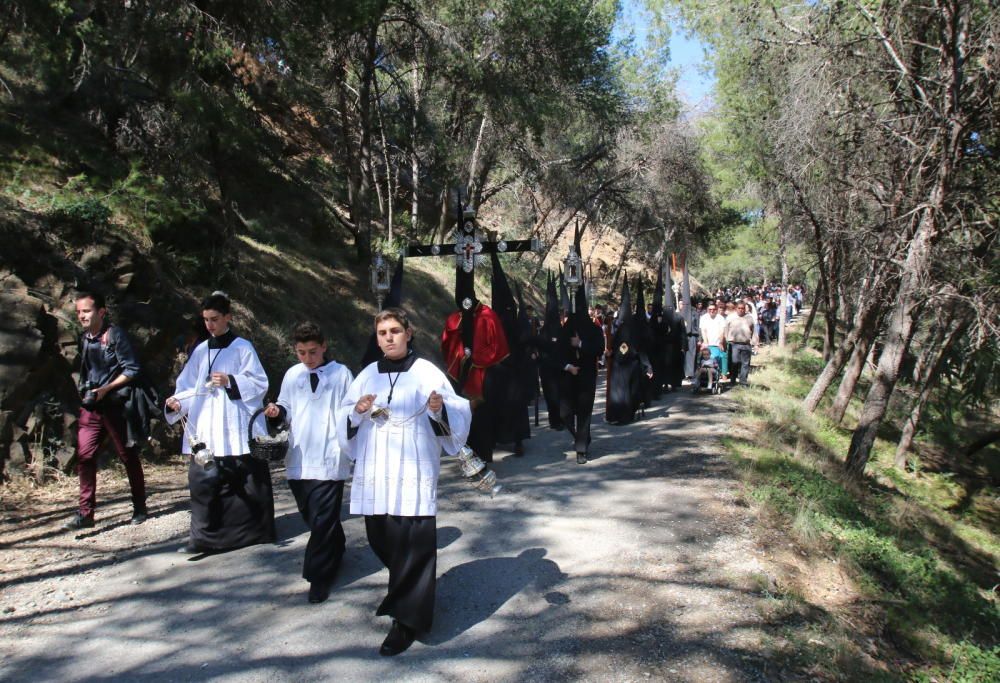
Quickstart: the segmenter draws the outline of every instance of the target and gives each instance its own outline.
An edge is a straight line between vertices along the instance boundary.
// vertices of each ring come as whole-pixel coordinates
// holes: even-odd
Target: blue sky
[[[678,88],[680,96],[692,108],[702,108],[710,103],[712,89],[714,82],[714,76],[704,73],[704,47],[695,37],[686,37],[679,21],[671,22],[672,33],[669,45],[671,66],[679,70]],[[614,38],[625,37],[630,32],[635,36],[637,43],[641,44],[647,34],[648,14],[645,10],[643,0],[622,0],[622,13],[615,27]]]

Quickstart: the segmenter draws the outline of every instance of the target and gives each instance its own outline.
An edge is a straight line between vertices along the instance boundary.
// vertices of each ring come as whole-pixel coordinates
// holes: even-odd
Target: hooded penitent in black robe
[[[653,370],[652,385],[652,396],[654,400],[660,398],[666,382],[666,373],[667,339],[669,335],[669,325],[664,318],[662,268],[659,267],[652,302],[652,316],[649,322],[649,328],[651,336],[651,344],[648,355]]]
[[[638,347],[639,334],[635,322],[635,316],[632,310],[630,291],[626,273],[623,283],[621,304],[617,315],[608,375],[608,392],[606,404],[606,421],[615,424],[627,424],[633,420],[642,400],[642,382],[644,370]]]
[[[671,307],[666,313],[665,319],[668,327],[668,338],[667,352],[665,358],[665,381],[675,390],[680,389],[683,381],[685,356],[688,346],[687,328],[683,316]]]
[[[637,298],[635,313],[633,318],[637,334],[637,343],[642,371],[640,382],[641,390],[641,405],[646,406],[650,405],[653,399],[653,368],[649,359],[651,350],[653,346],[653,336],[651,320],[646,319],[644,295],[641,280],[637,277],[635,283]]]
[[[667,297],[664,316],[664,383],[675,390],[680,389],[684,376],[684,359],[688,344],[687,330],[683,318],[675,309],[673,303],[673,297],[668,294]],[[668,289],[672,289],[669,276],[667,282]]]
[[[604,337],[600,328],[595,325],[588,315],[585,289],[582,282],[576,293],[576,309],[569,316],[558,337],[557,351],[560,363],[559,396],[560,416],[573,437],[576,454],[586,454],[591,440],[590,431],[597,381],[598,361],[604,352]],[[580,368],[575,375],[565,369],[568,365]],[[576,336],[581,343],[577,347],[571,343]]]
[[[528,414],[528,402],[534,398],[529,395],[529,385],[523,378],[534,368],[533,364],[529,367],[530,356],[528,342],[519,324],[518,308],[497,254],[491,254],[492,268],[491,303],[494,311],[500,318],[508,343],[509,355],[487,373],[485,393],[487,402],[494,402],[496,421],[495,435],[497,443],[514,443],[516,456],[523,454],[522,440],[530,438],[530,426]]]
[[[543,323],[535,341],[538,352],[538,370],[548,415],[550,429],[563,430],[564,426],[559,410],[559,381],[562,371],[557,352],[558,338],[561,332],[559,309],[559,302],[556,292],[555,280],[550,275],[547,284],[545,314]]]
[[[492,462],[494,448],[497,441],[498,410],[506,392],[502,369],[498,366],[509,354],[507,338],[499,317],[491,308],[478,301],[475,293],[473,272],[456,265],[455,303],[459,308],[448,317],[442,337],[442,350],[448,375],[457,393],[470,400],[473,409],[471,425],[467,443],[484,462]]]
[[[528,316],[521,288],[517,286],[518,314],[516,325],[517,340],[515,344],[525,350],[525,356],[523,367],[523,372],[520,378],[524,386],[524,394],[529,405],[540,396],[539,381],[539,370],[537,342],[533,322]]]

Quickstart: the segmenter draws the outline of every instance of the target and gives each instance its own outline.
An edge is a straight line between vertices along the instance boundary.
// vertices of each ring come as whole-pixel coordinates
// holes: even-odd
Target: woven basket
[[[248,426],[248,438],[250,451],[250,455],[255,458],[262,460],[275,461],[284,459],[288,449],[288,440],[261,440],[261,437],[253,437],[253,425],[255,420],[264,412],[263,406],[253,413]]]

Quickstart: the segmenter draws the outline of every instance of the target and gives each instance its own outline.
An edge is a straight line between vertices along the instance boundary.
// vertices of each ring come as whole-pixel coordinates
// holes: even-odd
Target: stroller
[[[714,358],[702,360],[696,372],[694,379],[692,393],[697,394],[703,389],[707,390],[712,394],[721,394],[721,386],[719,381],[720,375],[720,370],[718,362]]]

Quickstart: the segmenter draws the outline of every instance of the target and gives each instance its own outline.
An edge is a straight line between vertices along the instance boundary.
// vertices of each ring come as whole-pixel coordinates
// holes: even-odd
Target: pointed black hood
[[[543,328],[545,335],[551,337],[556,335],[560,327],[559,308],[559,299],[556,288],[556,282],[551,273],[547,273],[546,302],[543,324]]]
[[[657,272],[657,279],[653,295],[653,316],[662,316],[664,307],[663,304],[664,295],[663,278],[663,267],[661,266]]]
[[[588,324],[593,326],[593,322],[590,317],[588,307],[588,303],[586,293],[586,282],[585,278],[581,278],[581,282],[575,293],[575,310],[573,314],[578,325]]]
[[[645,350],[649,349],[651,341],[651,325],[646,316],[646,308],[641,276],[637,275],[635,283],[636,295],[636,304],[633,322],[635,330],[635,341],[638,346],[638,350]]]
[[[491,252],[492,270],[491,293],[491,306],[500,319],[507,337],[509,346],[513,344],[518,337],[516,326],[518,308],[506,276],[502,268],[498,254]]]
[[[665,297],[664,309],[668,311],[672,311],[675,309],[674,298],[672,288],[673,284],[672,279],[672,270],[668,264],[666,271],[666,277],[664,293]]]
[[[562,270],[560,267],[559,276],[559,286],[560,308],[568,315],[570,311],[570,301],[567,288]]]
[[[517,304],[507,278],[502,268],[498,254],[491,252],[492,269],[491,292],[491,306],[502,318],[509,313],[512,320],[517,316]]]
[[[634,317],[631,306],[631,296],[628,279],[627,272],[624,275],[623,280],[621,300],[615,322],[614,347],[613,351],[617,354],[620,353],[620,348],[622,344],[626,344],[630,350],[635,346],[635,341],[636,337],[634,327]]]

